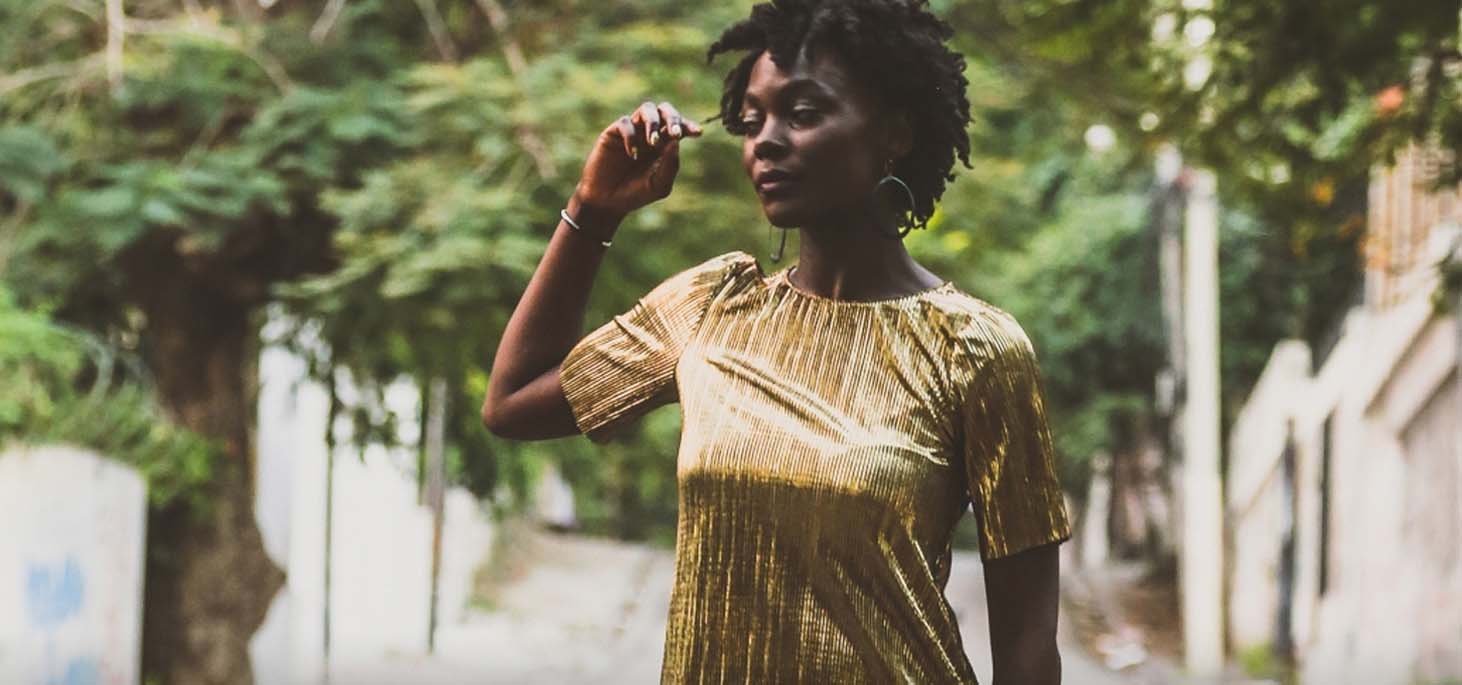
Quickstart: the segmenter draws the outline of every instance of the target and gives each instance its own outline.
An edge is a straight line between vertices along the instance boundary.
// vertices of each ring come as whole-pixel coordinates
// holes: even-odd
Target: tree
[[[504,474],[522,490],[533,463],[554,450],[491,445],[476,418],[494,339],[574,183],[586,147],[604,123],[648,97],[677,99],[693,117],[713,111],[718,81],[699,71],[707,33],[690,23],[663,26],[672,6],[608,5],[586,14],[564,4],[506,11],[494,0],[458,4],[362,2],[314,8],[286,2],[261,10],[248,3],[138,1],[106,4],[0,1],[0,203],[5,282],[25,309],[43,310],[142,360],[172,421],[218,446],[211,479],[195,487],[210,504],[204,509],[162,503],[151,512],[144,647],[144,670],[161,683],[248,682],[247,645],[283,579],[260,545],[252,513],[253,369],[264,305],[278,301],[329,345],[315,372],[327,381],[341,367],[368,390],[402,377],[449,380],[454,463],[460,476],[486,491]],[[751,216],[748,204],[682,191],[676,199],[637,214],[628,232],[644,241],[611,267],[596,297],[597,317],[619,310],[669,271],[728,248],[733,223],[706,218]],[[706,165],[689,161],[683,175],[718,189],[737,179],[735,146],[707,141]],[[392,433],[369,393],[359,406],[347,406],[364,441]],[[638,460],[627,460],[615,489],[629,511],[639,508]],[[727,21],[723,13],[696,11],[706,23]]]
[[[90,5],[54,2],[0,2],[0,26],[4,26],[0,111],[0,157],[26,171],[0,179],[0,208],[6,212],[10,257],[5,277],[23,304],[51,308],[60,319],[99,333],[107,342],[142,357],[168,415],[181,426],[216,443],[220,456],[207,483],[199,486],[209,505],[201,510],[173,502],[151,511],[143,665],[149,675],[170,683],[248,682],[247,644],[284,577],[264,553],[253,516],[252,387],[260,305],[268,300],[273,283],[330,266],[329,236],[334,223],[317,201],[322,180],[343,184],[399,144],[395,102],[369,90],[364,74],[356,87],[329,91],[291,80],[288,59],[304,59],[306,40],[295,16],[228,15],[218,6],[183,12],[167,3],[131,3],[126,18]],[[343,49],[309,51],[317,59],[349,60]]]

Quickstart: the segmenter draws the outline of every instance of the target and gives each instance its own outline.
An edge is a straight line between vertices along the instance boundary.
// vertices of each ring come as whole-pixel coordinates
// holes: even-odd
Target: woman
[[[802,232],[797,265],[768,276],[752,255],[733,251],[687,269],[654,288],[634,308],[579,339],[586,300],[597,268],[624,215],[671,192],[681,143],[704,132],[669,103],[647,103],[603,130],[548,247],[502,337],[483,410],[484,424],[504,438],[541,439],[584,433],[596,442],[653,407],[679,400],[685,422],[678,457],[679,516],[675,572],[662,670],[663,682],[975,682],[943,589],[949,576],[951,530],[972,502],[980,525],[996,683],[1056,683],[1061,673],[1055,638],[1058,590],[1057,544],[1069,537],[1032,346],[1014,319],[916,264],[897,238],[931,214],[957,155],[968,166],[964,61],[943,46],[952,30],[915,0],[782,0],[758,5],[709,48],[708,59],[731,49],[748,52],[727,77],[719,116],[728,130],[743,137],[743,164],[770,223]]]

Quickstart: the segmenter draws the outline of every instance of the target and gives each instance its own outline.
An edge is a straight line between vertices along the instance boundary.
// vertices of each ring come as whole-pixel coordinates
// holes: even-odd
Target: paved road
[[[333,684],[366,685],[406,682],[434,684],[490,683],[503,685],[569,683],[592,685],[648,684],[657,682],[674,560],[670,552],[636,545],[587,538],[533,533],[528,540],[530,561],[521,574],[510,579],[496,594],[493,609],[473,612],[467,622],[441,628],[436,655],[430,658],[386,657],[380,663],[333,675]],[[977,554],[956,553],[947,594],[956,613],[969,656],[982,682],[989,683],[990,664],[981,569]],[[1129,681],[1093,662],[1072,639],[1068,625],[1061,628],[1065,682],[1080,685],[1118,685]]]

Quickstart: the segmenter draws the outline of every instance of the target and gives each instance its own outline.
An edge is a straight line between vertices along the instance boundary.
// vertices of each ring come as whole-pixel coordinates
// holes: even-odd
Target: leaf
[[[67,161],[51,138],[36,128],[27,126],[0,127],[0,191],[8,192],[24,203],[35,203],[41,199],[52,180],[67,167]]]
[[[182,224],[184,220],[184,214],[172,205],[159,199],[154,198],[146,201],[141,208],[142,217],[150,223],[166,226],[176,226]]]
[[[330,119],[327,126],[331,135],[349,142],[360,142],[377,135],[388,135],[392,129],[376,118],[364,113],[356,113]]]
[[[124,186],[111,186],[89,191],[73,191],[75,209],[90,218],[100,220],[123,218],[135,213],[138,205],[139,195],[136,189]]]

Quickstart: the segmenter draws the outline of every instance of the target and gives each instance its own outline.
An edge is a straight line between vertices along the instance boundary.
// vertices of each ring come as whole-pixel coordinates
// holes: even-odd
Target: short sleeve
[[[961,455],[969,496],[980,525],[982,557],[987,560],[1009,556],[1041,545],[1070,539],[1071,531],[1063,493],[1056,474],[1056,457],[1045,409],[1043,386],[1033,346],[1015,319],[998,310],[976,314],[964,332],[956,337],[958,351],[965,361],[960,414]]]
[[[743,252],[734,252],[715,257],[666,279],[626,311],[589,333],[572,348],[560,365],[561,384],[579,430],[595,442],[604,442],[617,427],[656,408],[676,400],[675,369],[686,343],[694,335],[712,299],[734,274],[755,266],[754,258]]]

